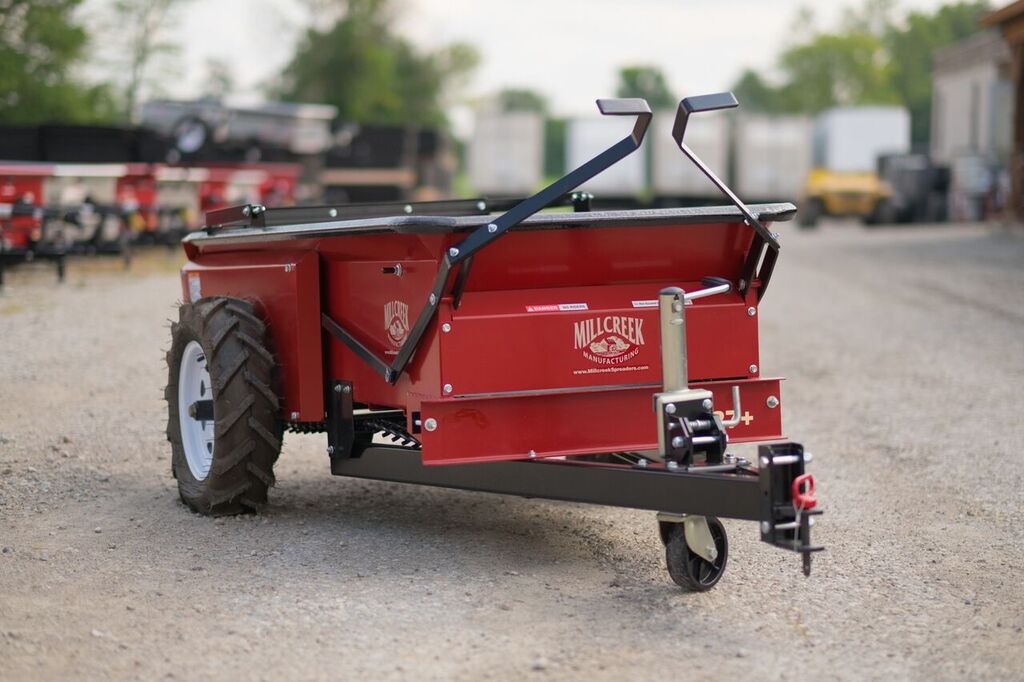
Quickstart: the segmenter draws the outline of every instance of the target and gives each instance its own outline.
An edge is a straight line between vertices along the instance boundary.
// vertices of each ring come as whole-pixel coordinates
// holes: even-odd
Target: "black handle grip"
[[[689,116],[694,113],[698,113],[717,110],[733,108],[738,107],[738,102],[732,92],[724,92],[685,98],[680,101],[673,126],[672,135],[677,144],[681,144],[684,136]]]
[[[652,112],[647,101],[641,98],[605,98],[596,101],[599,110],[602,115],[621,116],[633,115],[638,117],[631,136],[638,146],[642,141],[652,118]]]
[[[725,278],[710,276],[703,278],[701,283],[703,287],[707,288],[724,285],[729,285],[731,289],[731,282]]]

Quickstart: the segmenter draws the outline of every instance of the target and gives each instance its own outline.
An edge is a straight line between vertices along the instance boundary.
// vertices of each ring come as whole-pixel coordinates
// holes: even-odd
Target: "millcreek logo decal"
[[[396,349],[401,348],[409,332],[408,309],[408,304],[398,300],[387,302],[384,307],[384,326],[387,333],[389,343]]]
[[[638,318],[621,316],[605,316],[574,322],[574,348],[581,351],[585,358],[600,365],[618,365],[626,362],[637,356],[645,342],[642,327],[644,321]]]

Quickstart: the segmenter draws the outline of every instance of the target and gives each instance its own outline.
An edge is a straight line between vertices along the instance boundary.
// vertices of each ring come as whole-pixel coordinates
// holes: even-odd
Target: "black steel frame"
[[[338,452],[331,455],[331,471],[333,475],[537,498],[664,512],[759,521],[762,540],[775,546],[800,553],[804,556],[805,571],[809,571],[810,554],[823,549],[810,544],[810,516],[820,511],[803,512],[798,529],[783,530],[776,527],[794,524],[797,518],[791,492],[792,483],[804,470],[803,448],[795,442],[759,446],[759,469],[739,462],[732,472],[721,472],[722,464],[704,473],[699,466],[670,469],[663,463],[646,462],[646,466],[608,463],[583,460],[525,460],[455,465],[423,465],[419,452],[405,448],[371,445],[355,457]]]
[[[743,215],[745,224],[751,227],[756,233],[744,265],[743,274],[738,287],[741,294],[745,296],[755,279],[760,281],[758,300],[763,297],[775,265],[780,247],[778,240],[759,220],[736,194],[683,141],[689,118],[692,114],[738,107],[738,102],[732,92],[726,92],[686,98],[680,101],[673,127],[672,136],[684,154]]]

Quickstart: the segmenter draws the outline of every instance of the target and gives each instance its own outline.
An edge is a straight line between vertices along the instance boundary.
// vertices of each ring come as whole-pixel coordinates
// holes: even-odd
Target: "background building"
[[[1013,92],[1010,70],[1010,51],[998,30],[986,30],[936,52],[933,59],[933,88],[931,155],[936,162],[950,167],[952,175],[950,191],[950,212],[954,218],[976,220],[998,211],[1006,204],[1009,191],[1008,171],[1012,149],[1011,115]]]
[[[982,21],[983,25],[998,28],[1010,50],[1009,78],[1012,85],[1012,119],[1013,123],[1012,140],[1012,156],[1010,162],[1012,183],[1010,207],[1018,219],[1024,216],[1024,0],[1019,0],[986,16]]]

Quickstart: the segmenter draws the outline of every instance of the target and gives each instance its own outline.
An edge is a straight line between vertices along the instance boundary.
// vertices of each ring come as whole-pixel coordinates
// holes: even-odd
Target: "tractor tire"
[[[282,447],[283,423],[279,417],[279,400],[275,391],[277,370],[265,323],[257,316],[251,303],[236,298],[212,297],[180,305],[178,322],[171,324],[172,344],[167,354],[168,382],[165,392],[168,408],[167,436],[172,448],[172,469],[182,501],[199,514],[218,516],[257,512],[266,502],[268,488],[274,484],[273,468]]]

